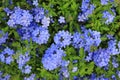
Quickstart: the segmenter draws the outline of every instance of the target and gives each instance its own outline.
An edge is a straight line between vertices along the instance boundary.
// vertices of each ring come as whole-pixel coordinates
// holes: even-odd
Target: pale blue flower
[[[65,18],[62,16],[60,16],[58,20],[60,24],[61,23],[65,23]]]

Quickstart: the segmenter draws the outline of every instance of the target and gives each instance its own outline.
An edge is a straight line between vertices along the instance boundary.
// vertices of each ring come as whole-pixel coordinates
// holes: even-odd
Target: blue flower
[[[26,1],[28,4],[33,5],[33,1],[31,0],[26,0]]]
[[[6,64],[10,64],[13,60],[12,56],[8,56],[7,58],[6,56]]]
[[[68,69],[66,67],[62,67],[60,71],[61,71],[64,77],[67,78],[70,76]]]
[[[41,45],[42,44],[46,44],[50,36],[50,35],[47,29],[40,27],[36,28],[32,33],[32,40],[37,43]]]
[[[67,31],[61,30],[63,31],[59,31],[56,35],[55,33],[54,40],[55,44],[59,47],[64,47],[65,49],[65,47],[70,45],[71,43],[72,36],[71,33],[70,33]]]
[[[4,54],[0,54],[0,61],[4,63],[5,62],[5,58]]]
[[[20,54],[18,60],[17,58],[18,68],[22,70],[24,65],[30,60],[30,55],[29,57],[28,52],[26,52],[25,55]]]
[[[101,0],[101,4],[103,5],[107,5],[109,1],[110,2],[113,2],[115,0]]]
[[[62,16],[60,16],[58,20],[60,24],[61,23],[65,23],[65,18]]]
[[[104,5],[108,4],[108,1],[110,0],[101,0],[101,4]]]
[[[40,22],[44,17],[45,16],[45,12],[44,8],[35,7],[37,8],[33,8],[32,12],[33,10],[33,15],[36,22]]]
[[[49,26],[50,22],[50,18],[48,17],[44,17],[41,22],[42,23],[42,27],[47,28]]]
[[[62,59],[61,66],[63,66],[67,67],[69,65],[70,61],[67,61],[63,60]]]
[[[29,26],[20,28],[17,29],[18,34],[21,36],[22,40],[26,40],[30,41],[30,40],[32,37],[32,32],[39,26],[34,22],[32,22]]]
[[[79,13],[78,18],[79,23],[80,22],[84,22],[84,21],[88,20],[88,15],[89,17],[90,13],[91,15],[95,7],[93,4],[90,4],[90,0],[83,0],[82,2],[81,9],[81,13]]]
[[[25,79],[23,80],[35,80],[34,77],[35,79],[35,74],[31,74],[31,76],[23,78]]]
[[[110,60],[108,59],[110,59],[110,55],[109,51],[108,51],[105,49],[98,49],[98,50],[94,52],[93,57],[93,59],[96,65],[100,67],[102,67],[107,66]]]
[[[82,29],[82,33],[75,32],[73,35],[73,46],[76,48],[82,48],[83,47],[85,51],[90,52],[91,48],[91,46],[96,46],[96,47],[100,45],[101,41],[101,37],[100,32],[94,31],[93,31],[90,29],[88,29],[88,30],[83,27],[81,27]]]
[[[12,56],[14,53],[15,52],[11,49],[7,47],[1,52],[0,57],[0,61],[5,62],[3,63],[10,64],[13,60]],[[7,55],[7,56],[6,57],[6,55]]]
[[[21,73],[29,74],[31,71],[32,67],[28,65],[25,64],[30,60],[30,57],[28,52],[27,51],[24,55],[20,54],[18,60],[17,58],[18,68],[23,72]]]
[[[111,76],[112,80],[117,80],[115,75],[113,75]]]
[[[5,43],[8,38],[8,33],[4,33],[4,32],[0,30],[0,45],[4,43]]]
[[[38,6],[38,0],[34,0],[33,3],[33,5]]]
[[[120,79],[120,71],[117,71],[117,74]]]
[[[19,8],[20,7],[15,7],[12,14],[9,16],[10,18],[7,23],[10,27],[16,27],[17,25],[26,26],[30,25],[30,24],[33,20],[33,16],[30,14],[28,10],[24,10]]]
[[[10,80],[10,76],[11,75],[7,74],[3,76],[3,72],[0,71],[0,80]]]
[[[22,15],[20,19],[20,25],[25,26],[31,25],[30,24],[33,20],[33,16],[30,14],[28,10],[23,10],[21,15]]]
[[[76,72],[78,69],[78,67],[73,67],[72,72]]]
[[[42,58],[42,62],[43,66],[46,70],[50,70],[50,71],[55,69],[61,66],[62,64],[62,57],[66,55],[65,54],[63,50],[59,49],[58,48],[56,45],[52,44],[51,47],[46,50],[44,56]]]
[[[114,19],[116,14],[115,15],[115,10],[112,9],[113,14],[111,14],[107,11],[104,11],[103,14],[103,18],[105,18],[106,19],[105,24],[109,24],[113,22]]]
[[[82,0],[81,10],[82,12],[86,12],[88,9],[90,0]]]
[[[85,59],[85,60],[89,62],[91,59],[92,61],[93,56],[93,52],[89,52]]]
[[[111,52],[111,55],[115,55],[120,53],[117,47],[116,48],[117,43],[116,45],[116,40],[111,40],[109,41],[108,42],[108,46],[107,50],[108,50],[110,54]]]
[[[4,53],[3,54],[13,55],[14,54],[14,50],[11,49],[7,47],[4,49]]]
[[[7,16],[8,16],[14,12],[12,11],[8,8],[4,8],[4,10],[7,14]]]
[[[32,67],[28,65],[27,64],[24,68],[23,70],[22,68],[22,72],[26,74],[29,74],[31,71]]]
[[[84,45],[83,34],[78,33],[80,32],[75,32],[73,35],[73,45],[75,48],[79,48],[84,47]]]
[[[112,64],[114,68],[118,68],[119,64],[118,65],[117,61],[115,57],[113,57]]]
[[[96,76],[96,74],[92,74],[91,77],[91,79],[89,80],[109,80],[107,77],[106,79],[104,74],[100,76]]]

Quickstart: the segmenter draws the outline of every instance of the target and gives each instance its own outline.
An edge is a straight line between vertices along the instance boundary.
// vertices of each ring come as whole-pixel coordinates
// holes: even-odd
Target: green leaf
[[[79,52],[80,60],[83,60],[85,57],[84,49],[82,48],[80,48]]]
[[[10,80],[21,80],[21,78],[19,74],[13,76],[11,76]]]

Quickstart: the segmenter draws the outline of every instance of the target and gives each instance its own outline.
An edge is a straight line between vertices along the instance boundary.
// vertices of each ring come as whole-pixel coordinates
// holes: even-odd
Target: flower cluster
[[[13,11],[11,11],[7,8],[4,10],[8,13],[6,14],[10,14],[9,18],[10,16],[10,18],[7,23],[9,23],[7,24],[11,27],[17,27],[17,30],[23,40],[30,40],[32,38],[33,41],[39,44],[46,44],[48,40],[50,35],[47,28],[49,26],[50,22],[50,18],[45,16],[46,13],[47,15],[47,12],[42,8],[37,7],[32,9],[33,10],[28,11],[30,10],[26,10],[19,8],[21,7],[15,7]],[[19,27],[18,28],[19,25],[23,27]],[[40,23],[41,23],[41,25],[37,24]],[[33,21],[34,20],[36,21]]]
[[[115,10],[116,9],[111,9],[112,15],[110,12],[106,11],[103,12],[103,18],[106,19],[105,24],[109,24],[112,23],[116,15]],[[101,0],[101,4],[103,5],[107,5],[109,1],[111,3],[115,0]]]
[[[10,27],[17,27],[17,25],[26,26],[31,25],[29,24],[33,21],[33,17],[28,10],[24,10],[19,7],[15,7],[14,10],[13,9],[11,16],[10,14],[10,18],[7,23]]]
[[[115,17],[115,10],[114,9],[112,10],[113,14],[110,14],[110,12],[106,11],[103,12],[103,18],[108,19],[105,21],[105,25],[106,24],[112,23]]]
[[[7,48],[4,49],[0,54],[0,61],[4,63],[9,64],[13,61],[12,55],[14,54],[14,51],[7,47]]]
[[[10,75],[7,74],[7,75],[3,77],[2,75],[4,74],[0,71],[0,80],[10,80]]]
[[[72,38],[71,34],[67,31],[62,30],[64,31],[59,31],[54,37],[54,41],[57,46],[61,48],[64,47],[64,48],[69,45],[71,44],[71,40]]]
[[[32,40],[37,43],[40,44],[44,44],[45,43],[46,44],[50,36],[50,35],[47,29],[40,27],[36,28],[32,33]]]
[[[18,60],[17,58],[18,67],[21,71],[22,70],[23,73],[29,74],[31,71],[32,67],[28,65],[25,64],[30,60],[30,57],[28,52],[27,51],[24,55],[20,54]]]
[[[103,49],[100,49],[96,51],[92,54],[94,55],[93,58],[94,61],[96,65],[100,67],[107,66],[109,61],[110,61],[110,54],[107,50]]]
[[[79,13],[78,18],[79,23],[80,22],[84,22],[84,21],[88,20],[88,15],[89,17],[90,13],[91,15],[95,7],[93,4],[90,4],[90,0],[82,0],[82,4],[80,10],[81,8],[81,13]]]
[[[48,70],[53,70],[61,66],[63,61],[62,62],[62,57],[66,55],[65,54],[63,50],[59,48],[54,44],[52,44],[51,47],[46,50],[44,55],[42,59],[42,63],[45,69]]]
[[[120,53],[119,50],[119,46],[118,48],[116,47],[117,45],[116,39],[115,41],[114,38],[109,38],[108,45],[108,47],[106,48],[101,49],[101,48],[93,52],[89,52],[87,57],[86,58],[87,61],[92,60],[93,58],[93,60],[97,66],[102,67],[108,66],[108,64],[110,60],[110,56],[119,54]],[[112,63],[114,67],[118,67],[119,66],[116,62],[114,58],[112,62]],[[118,44],[119,44],[119,43],[118,42]]]
[[[108,46],[107,50],[108,50],[110,54],[111,52],[111,55],[116,55],[120,53],[118,48],[116,47],[117,43],[116,42],[118,41],[114,40],[110,40],[109,42],[108,40]]]
[[[47,28],[49,26],[50,22],[50,18],[44,15],[48,14],[47,13],[47,11],[42,8],[36,7],[37,8],[33,8],[32,11],[34,13],[32,13],[34,17],[35,22],[43,24],[41,26],[45,28]]]
[[[112,62],[112,64],[114,68],[118,68],[119,64],[118,65],[117,61],[115,57],[113,57]]]
[[[85,50],[86,51],[90,52],[91,46],[99,46],[101,42],[101,37],[100,32],[94,31],[93,31],[89,29],[88,30],[83,27],[82,28],[82,33],[75,32],[73,36],[73,46],[76,48],[82,48],[82,46]]]
[[[0,30],[0,45],[6,42],[6,41],[8,37],[8,33],[4,33],[4,32]]]

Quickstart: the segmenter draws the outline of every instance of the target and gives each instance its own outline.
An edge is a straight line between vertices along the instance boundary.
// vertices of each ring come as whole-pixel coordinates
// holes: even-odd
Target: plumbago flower
[[[12,55],[14,54],[14,51],[11,49],[7,47],[0,53],[0,61],[4,63],[9,64],[13,61]],[[6,55],[7,55],[7,56],[6,57]]]
[[[29,26],[20,28],[17,29],[18,34],[20,35],[22,40],[26,40],[30,41],[30,40],[32,37],[32,33],[35,29],[35,28],[39,26],[35,23],[33,21]]]
[[[42,44],[46,44],[50,36],[48,29],[38,26],[37,24],[33,22],[34,23],[31,23],[28,27],[24,27],[20,28],[17,30],[19,34],[23,40],[26,40],[30,41],[30,39],[33,39],[31,40],[41,45]]]
[[[23,80],[35,80],[35,74],[31,74],[31,76],[23,78],[25,79]]]
[[[55,44],[59,47],[61,48],[64,47],[64,48],[69,45],[70,45],[72,41],[71,42],[72,37],[71,33],[70,33],[67,31],[61,30],[63,31],[59,31],[59,32],[55,34],[54,39]]]
[[[107,5],[109,1],[110,2],[113,2],[115,0],[101,0],[101,4],[103,5]]]
[[[45,69],[50,71],[55,69],[61,66],[64,66],[62,65],[67,63],[68,65],[68,63],[63,61],[62,58],[63,57],[65,56],[65,53],[62,49],[58,48],[59,47],[54,44],[53,44],[49,47],[51,48],[48,48],[45,52],[44,56],[42,58],[42,62],[43,66]],[[65,66],[66,66],[66,65],[65,64]]]
[[[93,53],[93,59],[96,65],[100,67],[107,66],[109,61],[110,61],[110,55],[109,51],[108,51],[105,49],[100,49],[96,51]]]
[[[38,0],[34,0],[33,3],[33,5],[38,6]]]
[[[119,65],[116,59],[116,57],[113,57],[112,62],[112,64],[114,68],[118,68]]]
[[[18,66],[18,68],[23,72],[21,73],[29,74],[31,71],[32,67],[28,65],[25,64],[30,60],[30,57],[28,52],[27,51],[24,55],[20,54],[17,60]]]
[[[12,77],[8,74],[3,76],[3,72],[1,70],[0,73],[0,80],[10,80],[10,77]]]
[[[107,24],[107,25],[113,22],[114,19],[116,15],[115,9],[111,9],[111,13],[112,12],[114,13],[112,14],[109,12],[105,10],[103,13],[103,18],[106,19],[105,24]],[[101,0],[101,4],[104,5],[108,5],[106,4],[111,3],[115,1],[113,0]],[[113,4],[113,6],[114,6],[114,5]]]
[[[110,40],[109,42],[108,40],[108,46],[107,50],[108,50],[110,54],[111,52],[111,55],[116,55],[120,53],[117,47],[116,48],[117,43],[116,42],[118,41],[114,40]]]
[[[45,17],[43,18],[41,24],[42,22],[42,27],[47,28],[49,26],[50,22],[50,18],[48,17],[49,18]]]
[[[39,7],[41,8],[37,7],[35,8],[33,8],[32,11],[35,22],[39,23],[40,22],[42,21],[42,24],[46,23],[44,21],[47,20],[46,22],[48,23],[47,26],[49,23],[49,17],[46,16],[48,12],[47,10],[44,10],[44,8]],[[42,20],[43,19],[43,22]]]
[[[119,45],[117,49],[116,45],[117,47],[117,43],[115,39],[113,38],[115,37],[111,37],[111,39],[109,36],[108,47],[106,48],[101,49],[103,48],[101,48],[93,52],[89,52],[87,58],[86,56],[86,61],[89,61],[93,59],[93,60],[97,66],[102,67],[108,66],[109,60],[110,62],[110,57],[113,55],[118,55],[120,53],[119,50]],[[117,68],[119,65],[114,58],[112,62],[114,68]]]
[[[91,15],[95,7],[93,4],[90,4],[90,0],[82,0],[82,4],[80,10],[81,8],[81,13],[79,13],[78,18],[79,23],[80,22],[84,22],[84,21],[88,20],[88,15],[89,17],[90,13]]]
[[[73,46],[76,48],[82,48],[83,47],[85,51],[90,52],[91,46],[96,46],[96,47],[100,45],[101,41],[101,37],[100,32],[94,31],[93,31],[90,29],[88,29],[88,30],[83,27],[81,27],[82,29],[82,33],[75,32],[73,35]]]
[[[36,28],[32,33],[32,40],[37,43],[40,44],[46,44],[50,36],[50,35],[47,29],[40,27]]]
[[[22,40],[26,40],[30,41],[31,38],[32,40],[33,41],[41,45],[42,44],[46,44],[48,40],[50,35],[48,29],[48,27],[50,23],[50,18],[48,17],[46,17],[47,11],[42,8],[36,7],[31,10],[26,10],[22,9],[19,7],[15,7],[13,11],[10,11],[7,7],[5,10],[10,16],[9,15],[10,19],[7,21],[9,22],[7,22],[10,27],[14,27],[14,28],[18,26],[19,25],[23,26],[22,27],[18,27],[17,30],[18,34],[21,36]],[[41,27],[40,25],[39,23],[41,23]]]
[[[5,43],[8,38],[8,33],[4,33],[4,32],[0,30],[0,45],[4,43]]]
[[[115,11],[116,10],[112,9],[113,14],[110,14],[110,12],[106,11],[103,12],[103,18],[107,19],[105,22],[105,24],[109,24],[113,22],[114,19],[116,14],[115,15]]]
[[[61,23],[65,23],[65,18],[62,16],[60,16],[58,20],[60,24]]]
[[[26,26],[31,25],[29,24],[33,21],[33,17],[31,13],[30,15],[30,13],[28,10],[24,10],[19,7],[15,7],[11,15],[9,16],[10,18],[7,23],[9,26],[14,28],[18,26],[16,25]]]
[[[62,67],[60,71],[61,71],[63,76],[66,78],[67,78],[71,75],[70,74],[67,68],[66,67]]]

